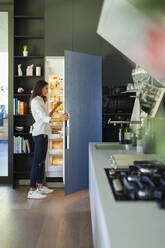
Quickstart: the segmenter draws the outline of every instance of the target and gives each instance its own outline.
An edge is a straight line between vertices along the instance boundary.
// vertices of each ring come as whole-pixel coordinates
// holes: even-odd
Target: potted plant
[[[28,49],[27,45],[24,45],[23,48],[23,55],[24,57],[28,56],[28,50],[26,49]]]

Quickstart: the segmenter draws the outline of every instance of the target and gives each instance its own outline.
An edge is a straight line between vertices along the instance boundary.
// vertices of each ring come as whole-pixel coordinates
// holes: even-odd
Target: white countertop
[[[160,209],[155,202],[144,202],[140,201],[128,202],[116,202],[113,195],[112,191],[105,173],[104,168],[110,168],[110,163],[108,159],[109,156],[115,154],[137,154],[135,150],[131,151],[121,150],[97,150],[95,146],[97,143],[89,143],[89,149],[94,170],[97,186],[99,196],[101,200],[103,215],[110,242],[112,248],[165,248],[165,210]]]

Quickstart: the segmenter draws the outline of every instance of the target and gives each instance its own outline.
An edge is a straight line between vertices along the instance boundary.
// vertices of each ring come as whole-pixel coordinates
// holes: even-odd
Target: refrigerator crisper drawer
[[[49,158],[49,166],[52,166],[54,167],[61,166],[59,167],[63,166],[63,157],[62,156],[54,155],[50,155]]]
[[[53,140],[49,141],[50,147],[50,151],[61,152],[63,151],[63,141],[60,141],[60,139],[56,140]]]

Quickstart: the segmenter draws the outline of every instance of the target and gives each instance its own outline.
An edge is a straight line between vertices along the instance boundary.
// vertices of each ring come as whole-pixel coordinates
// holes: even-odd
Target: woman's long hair
[[[38,80],[40,81],[37,81],[33,89],[32,96],[31,94],[30,101],[30,106],[31,104],[32,99],[36,97],[36,96],[40,96],[43,97],[44,102],[48,101],[47,100],[47,98],[42,96],[42,89],[47,85],[49,84],[47,82],[43,80]]]

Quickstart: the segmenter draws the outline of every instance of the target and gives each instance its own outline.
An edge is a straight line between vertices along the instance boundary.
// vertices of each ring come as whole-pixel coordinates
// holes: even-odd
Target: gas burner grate
[[[105,171],[115,199],[117,201],[154,201],[158,202],[160,208],[165,208],[165,165],[158,161],[134,161],[134,164],[127,169],[120,169],[122,168],[112,169],[106,168]]]

